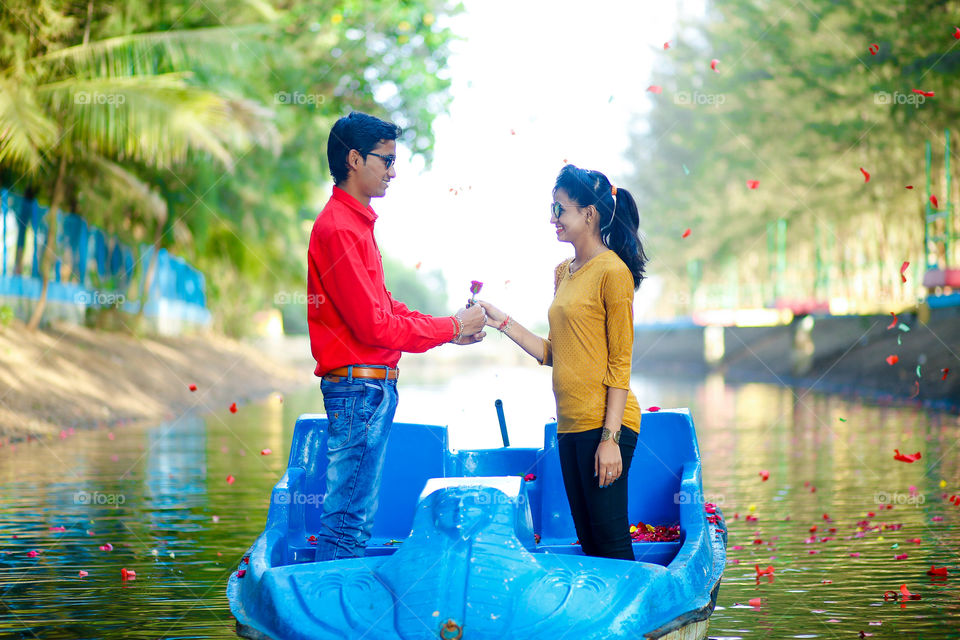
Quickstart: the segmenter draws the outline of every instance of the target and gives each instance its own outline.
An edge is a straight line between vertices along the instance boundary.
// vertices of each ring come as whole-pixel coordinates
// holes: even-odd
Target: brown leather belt
[[[399,370],[395,368],[388,369],[356,366],[350,367],[343,367],[332,370],[323,376],[323,379],[332,382],[340,382],[347,379],[350,373],[348,369],[352,369],[352,374],[353,378],[388,380],[396,380],[399,376]]]

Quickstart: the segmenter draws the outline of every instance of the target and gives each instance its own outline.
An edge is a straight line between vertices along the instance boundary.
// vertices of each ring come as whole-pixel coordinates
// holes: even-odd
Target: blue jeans
[[[363,557],[371,533],[378,504],[378,495],[388,439],[398,401],[396,380],[355,379],[337,382],[321,381],[321,387],[328,421],[326,491],[316,549],[316,561]]]

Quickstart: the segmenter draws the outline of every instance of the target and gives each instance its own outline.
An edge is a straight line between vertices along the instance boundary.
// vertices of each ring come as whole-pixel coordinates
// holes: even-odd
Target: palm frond
[[[270,25],[226,26],[154,32],[124,35],[60,49],[31,59],[38,73],[46,77],[62,75],[122,77],[180,70],[202,64],[214,67],[226,67],[237,64],[254,63],[263,57],[268,46],[265,40],[255,37],[267,34],[274,29]]]
[[[77,160],[90,165],[104,181],[110,183],[111,190],[118,193],[122,193],[125,199],[140,205],[143,210],[160,223],[164,222],[167,217],[167,208],[166,203],[153,187],[130,170],[98,154],[86,154]]]
[[[57,123],[48,118],[36,102],[32,91],[27,87],[8,78],[0,76],[0,166],[6,167],[29,174],[35,174],[43,165],[45,151],[57,142],[59,131]]]

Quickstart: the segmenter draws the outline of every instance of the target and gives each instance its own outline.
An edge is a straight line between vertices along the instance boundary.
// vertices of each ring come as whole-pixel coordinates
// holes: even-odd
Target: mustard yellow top
[[[573,274],[569,272],[570,259],[558,265],[555,274],[555,296],[548,313],[550,331],[548,339],[544,340],[544,364],[553,364],[553,385],[557,406],[558,432],[580,432],[604,427],[608,387],[625,389],[629,392],[621,425],[640,433],[640,409],[636,398],[630,389],[630,378],[634,332],[633,321],[634,282],[630,270],[613,250],[608,250],[588,261]]]

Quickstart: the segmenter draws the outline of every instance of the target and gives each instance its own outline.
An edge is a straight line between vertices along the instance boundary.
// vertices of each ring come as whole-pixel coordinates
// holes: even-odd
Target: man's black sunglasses
[[[383,155],[376,153],[372,152],[368,152],[368,155],[372,155],[381,158],[384,162],[386,169],[389,170],[396,160],[397,155]]]

